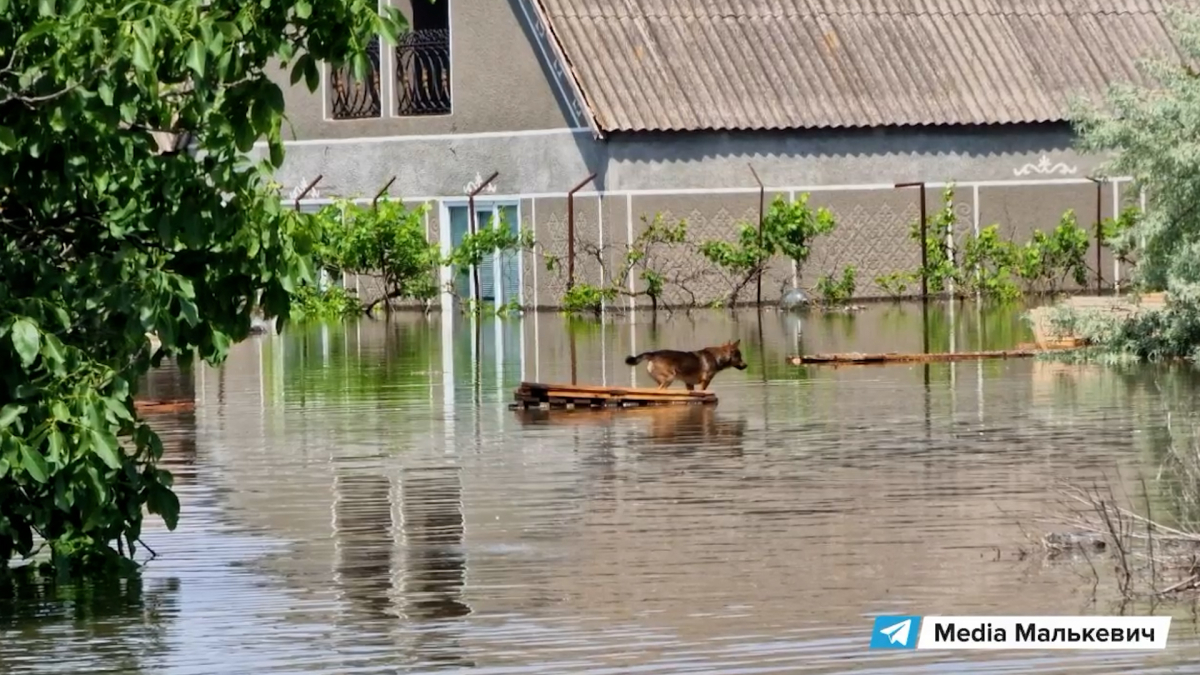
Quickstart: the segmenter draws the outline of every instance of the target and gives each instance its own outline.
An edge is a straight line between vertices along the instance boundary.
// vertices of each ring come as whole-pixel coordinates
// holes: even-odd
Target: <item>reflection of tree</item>
[[[168,649],[167,638],[170,622],[178,613],[179,581],[173,578],[148,583],[139,578],[101,580],[84,584],[56,585],[32,581],[27,575],[19,574],[0,582],[0,631],[6,636],[0,643],[0,664],[18,671],[21,663],[31,661],[48,668],[56,650],[64,643],[65,632],[70,632],[70,670],[77,672],[153,673],[155,669],[146,662],[161,663]]]
[[[330,326],[312,325],[298,326],[288,329],[294,337],[286,342],[284,361],[284,385],[287,398],[344,402],[369,400],[378,401],[381,391],[386,390],[390,402],[428,402],[431,364],[440,359],[440,328],[424,318],[410,319],[394,318],[386,322],[367,320]]]

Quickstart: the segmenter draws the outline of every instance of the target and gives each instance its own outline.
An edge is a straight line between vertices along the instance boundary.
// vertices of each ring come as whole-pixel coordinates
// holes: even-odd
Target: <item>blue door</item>
[[[467,206],[450,206],[448,209],[450,221],[451,247],[458,247],[470,230],[469,212]],[[493,289],[493,254],[487,254],[479,269],[481,300],[492,301]],[[471,270],[467,268],[458,271],[454,280],[455,294],[467,300],[471,297]],[[492,217],[493,211],[492,207],[476,207],[476,228],[482,228],[488,225]]]
[[[500,254],[500,269],[502,293],[503,295],[498,304],[502,304],[514,299],[519,301],[521,297],[520,276],[520,251],[508,251]],[[520,227],[517,205],[506,205],[499,207],[498,211],[504,225],[515,235],[519,235]]]
[[[513,298],[520,298],[519,251],[501,253],[499,262],[495,254],[489,253],[485,255],[479,268],[480,300],[493,303],[498,306]],[[495,225],[492,218],[499,218],[502,225],[515,234],[519,233],[519,218],[517,205],[505,205],[496,207],[489,206],[483,207],[476,206],[476,228],[482,228]],[[469,213],[467,206],[449,206],[451,245],[458,246],[470,230]],[[455,279],[455,294],[463,298],[470,298],[471,279],[469,268],[458,272]]]

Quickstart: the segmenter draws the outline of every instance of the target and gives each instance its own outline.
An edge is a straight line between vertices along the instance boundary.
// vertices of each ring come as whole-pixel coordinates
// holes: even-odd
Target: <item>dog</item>
[[[713,347],[709,347],[694,351],[660,350],[647,351],[625,359],[626,365],[635,366],[643,361],[647,362],[647,371],[657,384],[657,389],[666,389],[676,380],[683,381],[688,391],[693,391],[697,385],[702,392],[706,389],[717,373],[731,367],[741,370],[748,368],[739,349],[740,339]]]

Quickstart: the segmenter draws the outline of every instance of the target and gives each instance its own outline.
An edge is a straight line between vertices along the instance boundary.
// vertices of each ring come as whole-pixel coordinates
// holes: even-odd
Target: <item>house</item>
[[[1098,185],[1088,178],[1102,158],[1077,154],[1066,115],[1071,95],[1096,96],[1112,81],[1143,81],[1135,65],[1142,56],[1175,54],[1161,0],[745,0],[721,3],[656,0],[395,0],[411,22],[412,33],[375,60],[376,70],[366,84],[327,69],[318,96],[299,86],[286,92],[293,133],[278,179],[293,198],[318,175],[323,178],[304,202],[314,207],[334,196],[370,199],[393,178],[388,195],[428,206],[428,234],[448,251],[469,229],[468,196],[473,190],[480,224],[495,214],[534,230],[540,252],[488,262],[480,272],[483,297],[541,307],[558,305],[567,287],[568,265],[545,269],[544,256],[566,261],[570,190],[574,192],[575,283],[614,284],[627,245],[655,213],[688,221],[693,240],[734,237],[738,222],[757,222],[760,177],[768,204],[775,195],[810,194],[811,203],[833,209],[839,230],[820,241],[803,271],[783,262],[772,269],[763,299],[774,299],[793,282],[809,286],[821,275],[856,266],[859,297],[880,296],[877,276],[917,268],[920,248],[907,231],[918,216],[918,194],[895,183],[926,182],[929,214],[938,210],[943,186],[955,182],[956,234],[998,222],[1010,237],[1026,239],[1034,228],[1052,229],[1067,208],[1087,227],[1125,205],[1139,203],[1125,180]],[[680,282],[669,288],[669,301],[706,303],[727,296],[731,284],[692,251],[676,250],[662,256],[663,271]],[[1099,272],[1106,286],[1122,273],[1105,250]],[[457,279],[461,295],[469,294],[470,278]],[[634,274],[621,287],[640,288]]]

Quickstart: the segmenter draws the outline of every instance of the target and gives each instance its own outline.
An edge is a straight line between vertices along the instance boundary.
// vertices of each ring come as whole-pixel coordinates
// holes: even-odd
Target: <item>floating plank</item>
[[[711,391],[688,391],[682,387],[663,390],[654,388],[614,387],[562,384],[551,384],[523,382],[514,392],[515,403],[510,405],[511,409],[546,408],[600,408],[657,405],[700,404],[716,404],[717,396]]]
[[[878,353],[874,354],[854,353],[820,354],[791,356],[788,360],[793,365],[816,364],[868,364],[946,362],[967,360],[1021,358],[1033,357],[1043,350],[1029,349],[1021,350],[1008,350],[941,353]]]

